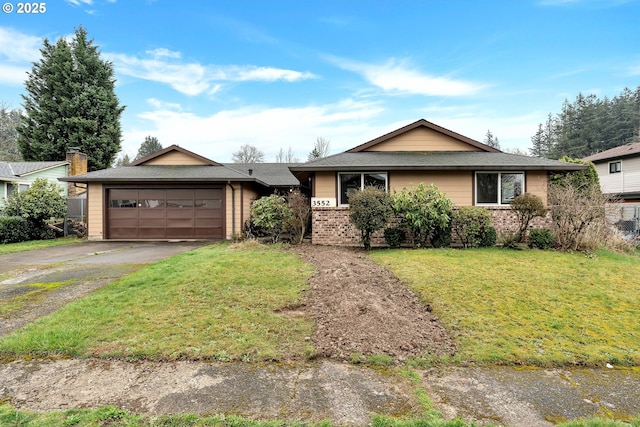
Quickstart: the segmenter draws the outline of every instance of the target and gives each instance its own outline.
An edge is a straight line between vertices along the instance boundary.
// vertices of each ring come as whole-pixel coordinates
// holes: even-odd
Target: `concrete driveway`
[[[0,300],[18,297],[38,290],[38,286],[45,283],[63,283],[64,285],[52,291],[43,293],[38,300],[32,300],[19,310],[0,315],[0,336],[7,334],[37,319],[58,309],[66,303],[86,295],[125,275],[133,272],[147,265],[211,243],[202,241],[177,241],[175,242],[85,242],[56,247],[22,252],[0,256]]]
[[[0,255],[0,273],[31,266],[40,266],[60,263],[71,264],[110,264],[114,265],[133,264],[149,264],[211,243],[210,242],[196,241],[178,241],[174,242],[86,242],[5,255]]]

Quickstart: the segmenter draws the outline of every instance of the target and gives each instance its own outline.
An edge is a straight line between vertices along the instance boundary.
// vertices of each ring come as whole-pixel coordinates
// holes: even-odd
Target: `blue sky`
[[[15,11],[0,14],[0,102],[12,108],[20,107],[26,73],[40,57],[39,49],[45,37],[52,41],[71,35],[81,24],[100,49],[102,58],[114,63],[117,96],[126,109],[122,117],[123,151],[133,157],[146,135],[156,136],[164,147],[175,144],[216,161],[227,162],[241,144],[252,144],[264,152],[266,161],[275,161],[278,151],[291,149],[299,159],[305,160],[318,136],[330,141],[330,153],[341,152],[422,118],[482,142],[489,129],[506,150],[528,150],[531,137],[549,113],[559,113],[565,98],[572,102],[578,93],[614,97],[625,87],[633,89],[640,85],[640,2],[631,0],[429,0],[287,0],[251,1],[235,0],[187,1],[169,0],[49,0],[42,14],[16,14],[18,2],[10,1]]]

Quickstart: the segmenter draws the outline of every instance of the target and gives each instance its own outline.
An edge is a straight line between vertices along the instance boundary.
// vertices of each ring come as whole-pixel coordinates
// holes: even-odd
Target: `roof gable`
[[[346,151],[348,153],[352,153],[370,151],[416,151],[420,152],[439,151],[468,151],[501,152],[499,150],[434,124],[423,119],[413,123],[377,138]]]
[[[138,166],[143,165],[147,166],[152,165],[169,165],[173,166],[180,165],[196,165],[223,166],[216,162],[199,155],[176,145],[172,145],[164,149],[150,155],[137,160],[129,164],[129,166]]]

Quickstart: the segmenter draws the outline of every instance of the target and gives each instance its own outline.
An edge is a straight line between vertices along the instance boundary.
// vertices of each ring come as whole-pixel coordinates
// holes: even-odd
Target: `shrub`
[[[404,230],[400,227],[392,227],[384,229],[384,237],[385,241],[389,247],[394,248],[399,248],[404,241],[406,236]]]
[[[421,183],[412,190],[403,189],[400,193],[395,193],[392,198],[393,209],[399,217],[401,226],[406,227],[411,233],[414,246],[426,246],[429,242],[432,246],[442,244],[443,235],[447,233],[447,229],[452,218],[453,202],[433,184],[426,187],[425,183]]]
[[[19,216],[23,218],[28,222],[29,228],[29,239],[35,239],[52,238],[56,236],[46,225],[46,221],[52,218],[63,218],[66,214],[67,209],[66,198],[61,194],[61,190],[55,183],[51,183],[43,178],[38,178],[32,184],[29,189],[19,192],[15,192],[9,197],[3,210],[3,214],[7,216]]]
[[[558,160],[568,163],[587,165],[589,167],[585,170],[566,172],[567,173],[551,174],[550,181],[552,185],[560,185],[564,186],[569,185],[575,189],[581,191],[595,186],[599,188],[600,183],[598,174],[594,164],[591,162],[565,156]]]
[[[0,217],[0,243],[4,244],[7,243],[15,243],[29,240],[30,232],[29,234],[30,229],[28,221],[22,217],[16,216],[7,216],[5,217]]]
[[[291,212],[291,214],[286,225],[292,235],[292,243],[302,243],[303,240],[309,225],[311,214],[311,209],[308,197],[307,197],[298,190],[289,193],[287,200]]]
[[[483,247],[495,245],[496,237],[496,231],[492,224],[491,214],[485,209],[480,207],[466,206],[453,211],[452,230],[458,237],[465,248],[470,247]]]
[[[250,212],[250,226],[258,236],[263,235],[269,237],[273,243],[278,242],[282,234],[286,232],[290,219],[293,215],[284,197],[274,194],[267,197],[263,197],[253,202]]]
[[[531,229],[529,236],[530,245],[535,248],[545,250],[550,248],[553,242],[553,237],[551,231],[548,229]]]
[[[572,183],[570,175],[551,185],[549,191],[550,212],[554,227],[552,231],[554,235],[554,241],[561,250],[580,250],[582,244],[590,230],[601,228],[605,222],[605,204],[608,200],[602,193],[599,186],[593,185],[583,188],[575,187]]]
[[[371,248],[371,235],[376,231],[384,228],[393,213],[390,197],[385,191],[372,187],[367,187],[363,190],[357,191],[349,197],[350,213],[350,217],[351,221],[360,232],[362,244],[367,251]]]
[[[511,200],[511,208],[516,214],[519,222],[519,226],[516,237],[518,242],[522,242],[526,236],[526,232],[531,221],[537,217],[542,217],[546,215],[547,211],[543,201],[539,196],[529,193],[524,193]]]

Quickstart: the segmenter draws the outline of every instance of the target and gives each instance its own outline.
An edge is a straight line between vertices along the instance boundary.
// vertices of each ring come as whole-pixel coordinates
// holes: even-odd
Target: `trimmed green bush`
[[[383,229],[393,214],[393,211],[389,194],[382,190],[372,187],[367,187],[363,190],[354,192],[349,198],[350,212],[350,217],[351,221],[360,232],[363,245],[366,250],[371,249],[371,235],[378,230]]]
[[[267,197],[263,197],[253,202],[250,212],[250,222],[253,230],[260,234],[257,235],[268,236],[274,244],[278,242],[282,234],[287,231],[289,222],[293,215],[293,211],[289,208],[285,197],[274,194]]]
[[[437,246],[445,245],[450,222],[452,217],[453,202],[446,197],[445,193],[440,191],[436,185],[431,184],[427,187],[425,183],[421,183],[416,187],[410,190],[405,188],[400,192],[393,195],[392,200],[393,208],[400,221],[400,225],[406,228],[411,234],[414,247]]]
[[[29,240],[30,230],[30,225],[25,218],[17,216],[7,216],[5,217],[0,217],[0,243],[4,244],[7,243],[15,243]]]
[[[524,193],[511,200],[511,208],[517,215],[519,222],[519,226],[517,234],[517,242],[523,242],[526,236],[526,232],[531,221],[537,217],[542,217],[546,215],[547,210],[542,199],[538,196],[531,193]]]
[[[472,247],[486,247],[495,245],[496,237],[496,231],[492,224],[491,213],[482,207],[466,206],[453,211],[452,228],[453,232],[456,234],[465,248]]]
[[[384,230],[384,235],[385,241],[389,247],[394,248],[399,248],[404,241],[406,236],[405,232],[402,228],[398,227],[391,227]]]
[[[532,229],[529,234],[529,240],[531,246],[539,249],[545,250],[550,248],[553,242],[553,235],[549,229]]]

